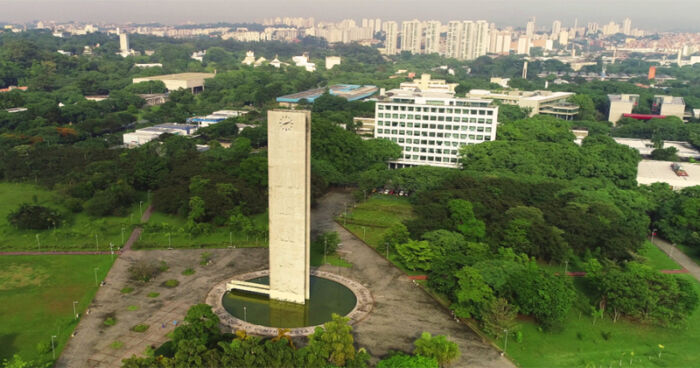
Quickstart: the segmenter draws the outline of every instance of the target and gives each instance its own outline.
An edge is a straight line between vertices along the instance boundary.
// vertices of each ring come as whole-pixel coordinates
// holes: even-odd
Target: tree
[[[356,352],[354,345],[354,339],[352,335],[352,327],[348,324],[349,318],[333,314],[331,321],[327,322],[321,327],[317,327],[315,331],[309,338],[308,351],[314,352],[314,355],[327,363],[331,363],[339,367],[345,366],[347,362],[355,360]],[[313,363],[315,359],[310,359],[307,363]]]
[[[430,246],[429,242],[425,241],[409,240],[408,242],[395,245],[396,250],[398,254],[402,264],[411,270],[415,270],[430,271],[431,263],[434,254]]]
[[[679,157],[677,155],[678,150],[674,147],[669,147],[665,148],[658,148],[654,149],[651,153],[651,157],[653,160],[670,161],[678,161]]]
[[[567,101],[575,104],[579,106],[579,112],[576,116],[577,120],[593,121],[598,120],[596,117],[596,112],[595,105],[591,97],[585,94],[577,94],[570,97]]]
[[[377,363],[377,368],[438,368],[439,366],[437,361],[435,358],[418,355],[412,356],[401,353],[397,353],[388,358],[382,360]]]
[[[460,351],[458,345],[454,342],[450,341],[443,335],[432,336],[429,332],[423,332],[420,338],[413,343],[415,347],[413,353],[417,355],[436,359],[439,365],[444,366],[457,359],[460,355]]]
[[[487,306],[482,316],[483,318],[483,327],[486,332],[498,338],[506,331],[513,332],[516,325],[515,319],[517,316],[517,307],[510,304],[508,302],[505,298],[494,298]]]
[[[410,239],[408,230],[404,224],[400,223],[396,223],[387,229],[382,238],[381,242],[383,246],[395,247],[399,244],[405,243]]]
[[[514,302],[522,313],[533,315],[538,322],[545,328],[551,328],[564,320],[572,305],[575,295],[571,281],[565,278],[553,275],[539,268],[536,263],[532,262],[509,282],[509,292],[513,297]]]
[[[450,213],[450,217],[452,221],[453,227],[464,235],[466,239],[477,241],[481,239],[485,236],[485,226],[484,222],[476,218],[474,214],[471,202],[459,199],[458,199],[448,201],[448,206]]]
[[[336,251],[340,243],[340,239],[338,233],[334,231],[325,232],[317,236],[311,244],[311,247],[315,249],[319,252],[324,252],[327,254],[334,254]]]
[[[493,297],[493,290],[487,285],[479,272],[476,269],[466,266],[457,272],[456,277],[458,281],[458,288],[456,292],[456,303],[451,306],[457,316],[464,318],[476,317],[480,316],[485,305],[487,305]]]
[[[216,343],[220,340],[221,333],[219,329],[219,318],[212,310],[212,306],[205,304],[198,304],[190,307],[184,319],[184,323],[174,329],[173,336],[173,340],[179,351],[181,342],[186,342],[188,351],[190,355],[193,351],[202,351],[199,346],[209,346]]]
[[[63,220],[63,216],[56,210],[50,208],[37,205],[31,205],[27,203],[23,203],[15,210],[9,213],[6,220],[13,226],[19,229],[25,229],[44,230],[52,227],[56,227],[60,226]]]

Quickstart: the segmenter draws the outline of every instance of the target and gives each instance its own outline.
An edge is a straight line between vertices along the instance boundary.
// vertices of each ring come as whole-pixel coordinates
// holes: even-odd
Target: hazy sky
[[[648,30],[669,30],[700,31],[700,0],[464,0],[225,0],[0,0],[0,22],[21,22],[40,19],[61,21],[74,20],[94,22],[156,22],[168,24],[187,22],[243,22],[278,16],[312,16],[319,20],[339,20],[345,18],[359,19],[365,17],[398,20],[417,18],[421,20],[437,19],[443,21],[453,20],[484,19],[502,25],[524,26],[530,16],[536,16],[538,25],[549,28],[554,19],[561,19],[565,26],[571,26],[577,17],[581,26],[592,20],[604,24],[613,19],[619,23],[627,16],[633,20],[633,26]]]

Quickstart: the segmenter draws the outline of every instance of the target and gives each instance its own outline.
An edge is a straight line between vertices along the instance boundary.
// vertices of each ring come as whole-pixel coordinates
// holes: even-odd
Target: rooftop
[[[635,149],[643,155],[650,155],[653,150],[654,150],[652,141],[647,139],[625,138],[613,138],[617,143],[622,144]],[[677,155],[683,158],[700,158],[700,152],[687,142],[673,141],[664,141],[664,148],[674,147],[678,150]]]
[[[609,94],[608,97],[611,102],[615,101],[624,102],[635,102],[639,100],[639,95],[635,94]]]
[[[474,89],[469,91],[469,95],[487,98],[492,97],[492,98],[519,97],[525,100],[541,101],[545,100],[567,98],[574,95],[576,93],[570,92],[556,92],[544,90],[530,91],[522,91],[518,90],[508,91],[492,91],[486,90]]]
[[[212,78],[216,75],[213,73],[179,73],[175,74],[171,74],[154,76],[142,77],[134,77],[134,79],[145,80],[177,80],[194,81],[198,81],[204,79]]]
[[[373,85],[336,84],[328,87],[329,93],[332,95],[342,97],[350,101],[360,100],[370,96],[377,92],[378,88]],[[313,102],[325,92],[326,88],[318,88],[278,97],[276,102],[286,102],[297,103],[304,99]]]
[[[666,161],[642,160],[639,164],[638,169],[637,182],[641,185],[648,185],[659,182],[670,184],[675,189],[680,189],[692,186],[700,185],[700,164],[682,163],[681,165],[688,174],[688,176],[678,176],[670,167],[674,162]]]
[[[683,97],[679,97],[662,95],[655,95],[654,98],[657,99],[661,100],[662,104],[669,105],[681,105],[685,106],[685,103]]]

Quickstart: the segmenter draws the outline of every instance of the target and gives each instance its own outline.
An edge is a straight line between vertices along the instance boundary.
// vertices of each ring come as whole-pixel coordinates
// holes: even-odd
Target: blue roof
[[[329,93],[332,95],[346,98],[349,102],[366,98],[372,95],[378,91],[377,87],[373,85],[338,84],[328,87]],[[325,92],[326,88],[318,88],[283,96],[276,98],[277,102],[282,102],[297,103],[304,99],[312,103]]]

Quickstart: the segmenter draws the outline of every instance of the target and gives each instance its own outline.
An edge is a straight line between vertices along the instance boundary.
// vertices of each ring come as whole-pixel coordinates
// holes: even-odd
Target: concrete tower
[[[309,111],[297,110],[273,110],[268,112],[268,166],[269,188],[269,254],[270,286],[269,295],[271,299],[302,304],[310,297],[309,273],[310,263],[310,133],[311,115]]]

